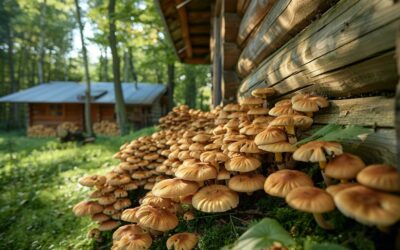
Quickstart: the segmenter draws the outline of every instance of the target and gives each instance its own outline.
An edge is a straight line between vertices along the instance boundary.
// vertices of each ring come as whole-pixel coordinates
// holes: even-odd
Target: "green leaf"
[[[256,250],[266,248],[272,246],[274,242],[279,242],[286,246],[294,244],[295,242],[288,232],[280,225],[278,221],[269,218],[265,218],[255,225],[249,228],[244,234],[240,236],[232,250]]]
[[[329,124],[320,129],[314,133],[310,136],[298,142],[296,145],[300,145],[312,141],[316,140],[321,141],[334,141],[338,142],[347,141],[361,140],[365,139],[366,135],[373,133],[373,130],[365,127],[355,125],[351,125],[343,127],[343,126],[336,124]]]

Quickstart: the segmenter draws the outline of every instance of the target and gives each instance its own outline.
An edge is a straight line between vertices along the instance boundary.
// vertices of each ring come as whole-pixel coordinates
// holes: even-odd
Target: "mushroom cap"
[[[210,135],[204,133],[202,134],[198,134],[191,139],[195,142],[204,143],[205,143],[209,141],[211,137]]]
[[[283,198],[286,197],[289,192],[294,189],[299,187],[308,186],[312,187],[313,183],[312,179],[306,174],[302,172],[297,170],[293,170],[283,169],[269,175],[266,180],[264,184],[264,191],[271,196],[275,196]]]
[[[325,190],[333,197],[340,192],[347,189],[361,184],[357,183],[339,183],[341,184],[332,185],[328,186]]]
[[[110,218],[109,216],[103,213],[97,213],[95,214],[94,214],[91,216],[91,220],[94,221],[101,222],[109,220]]]
[[[231,172],[227,171],[225,168],[221,168],[218,173],[217,178],[217,180],[227,180],[231,178]]]
[[[294,110],[292,107],[292,106],[291,102],[290,104],[281,105],[277,106],[275,104],[275,107],[271,108],[268,113],[269,115],[277,117],[285,115],[299,115],[303,114],[299,112]]]
[[[130,182],[131,180],[130,176],[125,174],[111,173],[111,175],[109,175],[107,179],[107,183],[112,186],[117,186],[125,184]]]
[[[400,218],[400,197],[393,195],[377,191],[361,185],[358,185],[344,190],[336,194],[334,197],[335,204],[342,213],[347,216],[353,218],[360,223],[368,225],[389,226],[397,222]]]
[[[192,200],[192,204],[194,208],[203,212],[224,212],[234,208],[238,205],[239,201],[239,197],[237,193],[231,190],[227,187],[223,185],[209,185],[211,186],[206,186],[201,189],[193,196]]]
[[[236,142],[234,142],[230,144],[229,145],[227,149],[231,152],[240,152],[240,148],[245,144],[247,139],[244,139],[240,140]]]
[[[175,178],[173,179],[169,179],[163,180],[155,184],[152,191],[154,195],[164,198],[176,198],[180,196],[184,196],[188,195],[193,194],[197,191],[199,187],[197,183],[195,182],[179,179]]]
[[[369,187],[384,191],[393,192],[400,192],[400,175],[396,168],[386,164],[373,164],[375,165],[370,165],[365,168],[358,173],[357,177],[357,181],[362,184]]]
[[[290,144],[289,142],[283,141],[284,142],[279,142],[271,144],[261,145],[257,146],[261,149],[267,152],[278,153],[290,152],[294,152],[298,149],[297,148],[294,144]]]
[[[223,125],[218,125],[218,126],[214,128],[212,132],[214,135],[218,135],[223,134],[227,131],[226,130]]]
[[[299,147],[293,154],[293,159],[298,160],[296,161],[311,162],[322,162],[320,161],[327,162],[326,155],[339,155],[343,153],[343,150],[341,144],[335,142],[317,141],[311,141]]]
[[[268,87],[261,87],[263,88],[258,88],[254,90],[251,92],[252,96],[259,97],[264,97],[264,98],[269,96],[273,96],[276,92],[274,88]]]
[[[131,176],[132,179],[139,180],[145,179],[150,177],[151,175],[152,177],[152,173],[151,171],[143,170],[140,170],[133,172]]]
[[[309,128],[312,124],[313,123],[313,119],[309,117],[301,115],[282,115],[278,117],[277,117],[272,121],[270,122],[269,126],[291,126],[298,127],[300,128],[305,129]]]
[[[325,174],[329,177],[336,179],[344,179],[346,180],[355,178],[360,171],[365,167],[365,164],[360,157],[357,156],[349,153],[344,153],[342,154],[337,156],[327,163],[325,170]]]
[[[133,223],[137,222],[137,220],[135,216],[137,211],[140,207],[134,207],[136,208],[132,208],[126,209],[122,212],[120,220]]]
[[[113,247],[116,245],[116,249],[122,249],[126,250],[135,249],[139,249],[144,250],[149,249],[152,243],[152,239],[150,235],[148,233],[144,234],[129,234],[129,233],[124,235],[121,239],[115,242],[116,243]]]
[[[255,124],[269,125],[270,122],[274,119],[275,119],[275,117],[269,116],[259,116],[261,117],[257,117],[253,119],[252,123]]]
[[[196,164],[188,165],[181,165],[177,170],[175,173],[175,176],[182,179],[192,181],[203,181],[216,178],[218,173],[215,167],[207,163],[194,163]]]
[[[249,172],[254,170],[260,167],[261,166],[261,162],[257,159],[252,157],[240,156],[236,156],[232,158],[231,157],[230,161],[226,162],[225,165],[226,170],[230,171],[245,172]]]
[[[119,222],[118,222],[114,220],[110,220],[102,222],[101,222],[98,229],[101,231],[110,231],[118,227],[119,226]]]
[[[267,128],[256,136],[254,140],[254,141],[258,146],[268,144],[272,144],[274,143],[287,141],[287,136],[284,130],[279,128]]]
[[[212,144],[209,144],[205,146],[204,145],[204,150],[209,151],[218,150],[222,147],[220,145],[215,143],[210,143]]]
[[[121,239],[124,235],[129,234],[147,234],[145,230],[144,230],[139,226],[135,224],[129,224],[120,227],[114,232],[112,237],[114,241],[117,241]]]
[[[245,142],[240,149],[241,154],[242,153],[253,154],[258,154],[262,152],[257,146],[253,140],[245,140]]]
[[[291,98],[292,106],[293,104],[293,109],[298,111],[305,112],[316,112],[321,108],[327,107],[329,104],[328,100],[324,97],[318,96],[314,96],[301,94],[297,94]]]
[[[335,209],[335,205],[333,199],[330,194],[322,189],[314,187],[299,187],[292,190],[288,193],[286,197],[286,201],[290,207],[304,212],[315,213],[323,213],[332,211]]]
[[[185,221],[189,221],[195,219],[195,216],[192,211],[188,211],[184,213],[183,218]]]
[[[230,103],[232,104],[228,104],[223,107],[223,111],[229,112],[233,112],[240,111],[240,105],[238,104],[234,104]]]
[[[78,203],[73,207],[73,211],[76,216],[82,216],[93,215],[102,212],[104,208],[103,207],[103,206],[99,204],[95,201],[82,201]]]
[[[247,113],[249,115],[268,115],[269,109],[267,108],[254,108],[250,109]]]
[[[79,182],[82,186],[92,187],[96,185],[104,185],[106,181],[106,177],[101,175],[92,175],[90,176],[86,176],[80,179]]]
[[[240,100],[240,105],[261,105],[265,102],[264,101],[262,98],[254,97],[246,97],[248,98],[244,98]]]
[[[251,124],[244,127],[239,130],[241,134],[252,136],[254,136],[262,132],[265,128],[265,126],[258,124]]]
[[[121,199],[118,199],[113,205],[113,206],[116,210],[120,210],[128,207],[132,205],[132,204],[129,198],[125,198]]]
[[[189,146],[189,151],[204,151],[204,149],[205,145],[201,143],[194,143]]]
[[[230,179],[228,184],[229,188],[237,192],[252,192],[263,189],[264,183],[266,178],[263,175],[259,174],[241,174],[235,176]]]
[[[104,207],[103,213],[107,215],[111,215],[110,216],[116,213],[118,211],[112,206],[114,205],[111,205]]]
[[[155,153],[149,153],[151,154],[147,154],[143,156],[143,159],[146,160],[151,161],[155,160],[159,158],[159,154]]]
[[[277,102],[276,101],[274,105],[275,107],[285,105],[291,104],[290,105],[292,104],[291,99],[285,99],[281,100]]]
[[[136,212],[136,216],[139,225],[150,228],[154,230],[165,232],[174,228],[178,225],[178,220],[176,215],[164,209],[154,207],[150,205],[145,205],[140,207]]]
[[[149,192],[146,196],[141,199],[141,205],[150,205],[154,207],[165,209],[166,209],[171,212],[175,213],[177,210],[176,202],[175,204],[171,199],[158,197]]]
[[[203,162],[212,163],[210,164],[215,164],[224,162],[229,161],[229,157],[225,154],[221,152],[215,151],[209,151],[201,154],[200,159]]]
[[[198,237],[196,234],[185,232],[181,233],[179,233],[175,234],[168,238],[166,245],[168,250],[172,249],[175,250],[189,250],[194,249],[198,241]]]

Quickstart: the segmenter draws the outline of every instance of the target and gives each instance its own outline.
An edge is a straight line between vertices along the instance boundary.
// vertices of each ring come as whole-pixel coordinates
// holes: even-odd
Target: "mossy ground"
[[[110,159],[122,144],[142,135],[151,133],[155,129],[151,128],[123,137],[101,137],[93,144],[79,146],[74,143],[60,144],[55,138],[45,139],[26,138],[22,133],[0,133],[0,249],[110,249],[111,233],[105,233],[103,243],[97,243],[85,237],[87,232],[96,225],[87,218],[76,218],[71,211],[73,205],[87,197],[89,190],[78,185],[77,180],[84,175],[107,172],[117,161]],[[182,221],[176,229],[156,239],[151,249],[165,249],[165,243],[168,236],[176,232],[188,231],[200,233],[201,237],[197,249],[208,250],[219,249],[234,242],[249,226],[264,217],[270,217],[278,220],[295,238],[297,244],[292,249],[302,249],[304,242],[315,241],[319,242],[326,241],[342,244],[352,249],[366,250],[371,249],[392,249],[393,236],[383,234],[373,227],[366,227],[344,217],[338,211],[325,215],[335,224],[336,229],[330,232],[320,229],[314,221],[312,215],[295,211],[289,208],[282,199],[268,197],[261,191],[249,196],[242,194],[240,198],[240,205],[237,209],[221,214],[207,214],[195,211],[196,219],[189,222]],[[309,168],[310,175],[318,175],[318,169]],[[137,194],[131,194],[132,198]]]

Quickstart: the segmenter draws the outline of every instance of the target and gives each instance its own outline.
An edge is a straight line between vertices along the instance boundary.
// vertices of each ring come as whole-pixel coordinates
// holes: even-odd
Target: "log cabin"
[[[178,59],[183,63],[200,64],[210,64],[212,71],[212,102],[214,106],[231,102],[250,95],[252,90],[262,87],[274,87],[277,93],[272,102],[289,97],[297,93],[313,93],[328,97],[331,101],[330,107],[319,112],[315,117],[315,128],[331,123],[346,125],[358,125],[373,128],[375,132],[362,143],[357,145],[351,143],[344,146],[347,151],[356,152],[368,163],[378,163],[385,162],[400,167],[400,86],[399,81],[400,63],[400,2],[390,0],[214,0],[154,0],[157,6]],[[397,37],[397,63],[396,60],[396,35]]]
[[[64,122],[73,122],[82,129],[84,128],[84,114],[85,84],[74,82],[51,82],[38,85],[0,98],[0,102],[19,103],[23,103],[27,104],[27,127],[38,125],[43,125],[47,127],[55,127]],[[161,116],[165,115],[167,111],[167,104],[166,89],[165,85],[160,84],[142,83],[123,83],[122,86],[127,112],[127,119],[135,128],[139,128],[155,124]],[[99,82],[95,83],[91,83],[91,113],[92,123],[104,121],[116,122],[114,86],[112,82]]]

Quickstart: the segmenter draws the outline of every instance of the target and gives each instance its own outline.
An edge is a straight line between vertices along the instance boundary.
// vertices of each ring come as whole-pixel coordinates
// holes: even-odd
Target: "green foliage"
[[[305,144],[305,143],[316,140],[319,141],[338,141],[336,142],[347,141],[362,140],[369,134],[374,130],[355,125],[343,126],[336,124],[329,124],[320,129],[315,132],[310,136],[298,142],[297,141],[297,145]]]
[[[73,205],[81,200],[86,199],[90,190],[81,186],[76,183],[82,176],[95,173],[102,174],[109,170],[117,161],[112,159],[112,155],[119,149],[120,145],[135,138],[152,133],[155,128],[147,128],[123,137],[99,137],[94,144],[80,146],[74,143],[61,144],[54,138],[26,138],[22,134],[12,133],[0,133],[0,239],[0,249],[91,249],[95,247],[95,243],[86,237],[87,231],[96,225],[87,218],[76,218],[71,211]]]
[[[235,250],[248,250],[261,249],[266,248],[272,246],[275,242],[279,242],[286,246],[294,245],[294,241],[288,232],[280,225],[278,221],[270,218],[265,218],[255,225],[251,227],[243,234],[239,238],[232,249]]]

